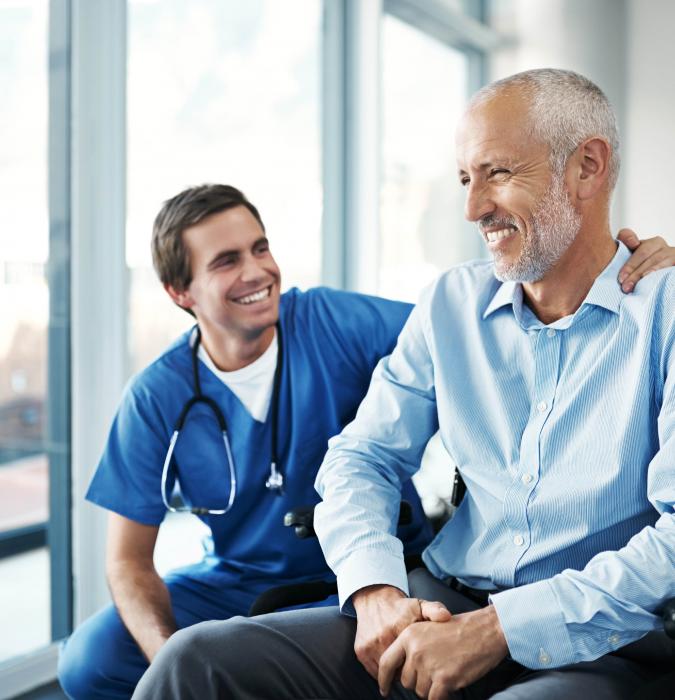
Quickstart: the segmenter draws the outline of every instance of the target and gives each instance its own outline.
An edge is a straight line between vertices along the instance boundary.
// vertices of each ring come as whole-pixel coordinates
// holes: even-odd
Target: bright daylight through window
[[[0,394],[0,631],[0,660],[42,647],[50,641],[50,600],[49,553],[45,543],[48,518],[49,467],[46,453],[49,292],[45,271],[49,253],[49,227],[47,197],[48,72],[48,0],[17,1],[0,3],[0,152],[0,288]],[[30,600],[30,605],[16,605],[19,600]]]
[[[215,0],[131,0],[129,9],[128,112],[128,186],[127,259],[131,276],[130,299],[131,323],[130,336],[131,368],[137,372],[192,322],[185,313],[173,308],[152,271],[149,245],[153,219],[163,201],[188,186],[211,182],[231,184],[241,189],[260,208],[274,254],[282,270],[282,285],[306,287],[319,283],[321,246],[320,72],[321,0],[222,2]]]

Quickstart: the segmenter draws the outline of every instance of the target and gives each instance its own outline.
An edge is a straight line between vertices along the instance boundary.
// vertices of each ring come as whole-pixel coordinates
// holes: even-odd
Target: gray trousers
[[[340,614],[337,608],[321,608],[202,623],[176,633],[159,653],[141,680],[133,696],[133,700],[204,700],[226,698],[236,700],[295,700],[380,699],[377,684],[359,663],[353,651],[356,621]],[[637,690],[669,668],[675,668],[675,650],[663,634],[651,639],[635,643],[623,657],[613,653],[595,661],[547,671],[532,671],[508,659],[472,686],[450,696],[469,700],[488,698],[495,700],[565,700],[576,697],[598,700],[630,699]],[[432,577],[425,569],[410,573],[411,596],[440,601],[453,613],[467,612],[480,606]],[[393,700],[414,700],[417,696],[397,683],[389,697]]]

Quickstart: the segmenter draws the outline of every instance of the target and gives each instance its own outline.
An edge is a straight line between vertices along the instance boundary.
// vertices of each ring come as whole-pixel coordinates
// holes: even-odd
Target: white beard
[[[530,235],[526,237],[521,229],[522,248],[518,260],[509,263],[498,251],[494,253],[494,275],[501,281],[532,282],[539,281],[554,267],[576,238],[581,225],[581,216],[575,211],[564,184],[563,177],[554,176],[552,183],[546,191],[533,214],[529,223]],[[514,221],[508,219],[505,223],[516,225]]]

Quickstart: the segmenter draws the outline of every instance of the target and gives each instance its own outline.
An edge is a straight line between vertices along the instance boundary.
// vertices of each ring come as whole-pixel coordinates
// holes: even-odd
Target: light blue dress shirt
[[[634,294],[622,294],[616,276],[630,254],[621,243],[614,258],[593,285],[577,313],[545,326],[524,303],[521,285],[496,281],[491,262],[473,262],[449,270],[427,290],[402,331],[394,353],[380,362],[355,420],[333,439],[315,484],[324,501],[317,508],[315,524],[327,561],[337,575],[342,606],[357,589],[380,582],[408,591],[400,541],[393,536],[401,486],[418,468],[425,445],[438,428],[446,450],[460,469],[468,490],[458,510],[423,554],[429,570],[440,579],[453,575],[472,587],[501,591],[491,595],[513,658],[529,668],[553,667],[594,659],[662,627],[654,612],[665,599],[675,595],[675,270],[659,271],[640,281]]]

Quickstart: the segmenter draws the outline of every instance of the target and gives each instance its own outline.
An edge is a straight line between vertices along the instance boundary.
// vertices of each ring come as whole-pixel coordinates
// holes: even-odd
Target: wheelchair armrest
[[[313,528],[314,506],[300,506],[286,513],[284,517],[284,526],[289,527],[294,527],[296,536],[301,539],[317,536]]]
[[[662,614],[664,625],[664,630],[667,636],[675,640],[675,597],[666,602]]]
[[[316,536],[313,525],[314,511],[314,506],[300,506],[286,513],[284,517],[284,525],[287,527],[294,527],[297,538],[304,539]],[[398,526],[411,524],[413,519],[413,512],[411,504],[403,499],[400,505]]]
[[[320,580],[302,582],[274,587],[260,594],[253,603],[248,613],[249,617],[272,612],[284,608],[316,602],[324,600],[330,596],[337,593],[337,583]]]

